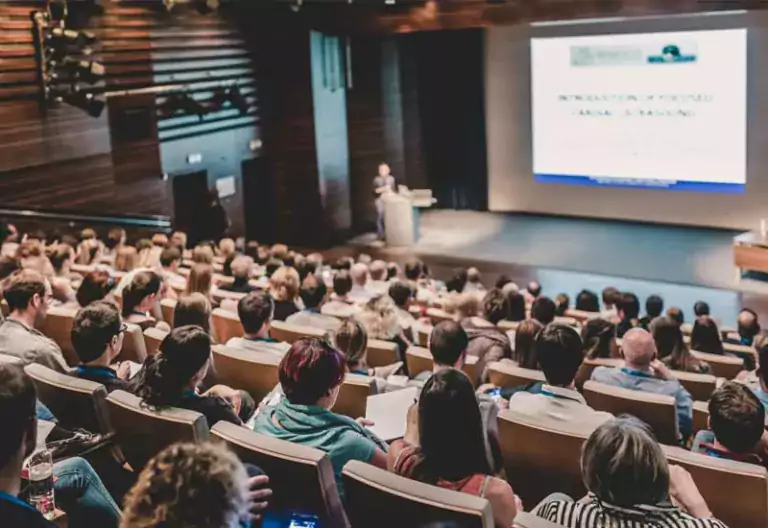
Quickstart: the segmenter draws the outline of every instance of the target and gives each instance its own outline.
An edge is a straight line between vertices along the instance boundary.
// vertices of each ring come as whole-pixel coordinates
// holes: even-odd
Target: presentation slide
[[[746,184],[747,164],[747,29],[742,29],[717,30],[568,37],[535,38],[531,39],[532,155],[535,182],[581,185],[603,185],[726,193],[744,193]]]

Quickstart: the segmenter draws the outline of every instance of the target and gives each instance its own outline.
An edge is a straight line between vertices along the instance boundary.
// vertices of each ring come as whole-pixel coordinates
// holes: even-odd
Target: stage
[[[768,315],[768,284],[758,281],[741,279],[733,263],[732,241],[737,232],[726,230],[547,216],[447,210],[433,210],[423,213],[421,221],[421,238],[415,246],[408,248],[388,248],[372,234],[361,235],[349,241],[348,247],[390,260],[403,261],[411,256],[418,256],[430,264],[440,276],[448,275],[452,267],[476,265],[484,272],[484,283],[491,286],[499,273],[506,273],[521,283],[535,278],[541,282],[545,294],[552,296],[565,291],[573,298],[580,289],[588,288],[598,292],[607,285],[636,293],[642,304],[646,296],[655,293],[664,296],[666,306],[682,307],[688,321],[692,318],[692,304],[698,300],[708,301],[714,313],[725,324],[734,324],[737,312],[743,304]]]

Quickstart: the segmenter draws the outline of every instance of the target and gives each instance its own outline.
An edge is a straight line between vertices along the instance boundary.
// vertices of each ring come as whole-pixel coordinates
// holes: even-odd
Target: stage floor
[[[541,282],[547,296],[563,292],[573,296],[583,287],[598,291],[609,285],[636,293],[641,300],[653,293],[661,294],[670,306],[678,306],[692,316],[692,304],[698,300],[706,300],[725,323],[732,325],[742,302],[762,305],[768,292],[768,285],[757,281],[740,279],[732,258],[732,239],[738,232],[723,230],[544,216],[449,210],[432,210],[422,214],[421,240],[413,248],[387,248],[370,233],[351,239],[349,245],[360,250],[364,248],[384,258],[396,259],[414,255],[441,266],[479,264],[486,275],[485,283],[492,283],[499,272],[508,273],[517,280],[535,278]]]

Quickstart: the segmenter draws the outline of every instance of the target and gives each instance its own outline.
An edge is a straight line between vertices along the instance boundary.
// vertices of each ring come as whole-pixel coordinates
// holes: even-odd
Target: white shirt
[[[558,421],[575,428],[579,431],[589,434],[605,422],[614,417],[609,413],[595,410],[588,406],[582,395],[577,391],[560,387],[555,387],[544,383],[541,394],[534,394],[522,391],[513,394],[509,402],[509,410],[523,414],[533,416],[543,416]]]
[[[286,319],[286,323],[315,328],[334,334],[338,331],[341,325],[341,321],[337,318],[332,316],[307,310],[303,310],[293,314]]]
[[[362,286],[355,284],[347,295],[348,299],[356,304],[364,304],[377,295],[371,290],[366,286]]]

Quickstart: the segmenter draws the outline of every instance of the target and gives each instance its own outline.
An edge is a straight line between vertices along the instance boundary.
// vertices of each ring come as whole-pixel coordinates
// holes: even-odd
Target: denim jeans
[[[54,463],[54,475],[56,479],[54,484],[55,500],[58,507],[67,513],[68,524],[70,528],[86,528],[90,527],[109,528],[117,528],[120,522],[121,513],[119,508],[103,485],[99,477],[88,462],[84,459],[77,457]]]

